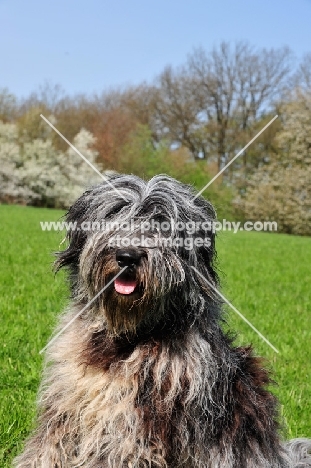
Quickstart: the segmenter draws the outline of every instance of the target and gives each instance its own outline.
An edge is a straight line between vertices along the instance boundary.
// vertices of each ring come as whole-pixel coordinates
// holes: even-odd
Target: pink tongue
[[[122,280],[118,278],[114,281],[114,285],[115,289],[118,293],[127,295],[132,293],[135,289],[137,285],[136,281],[130,280]]]

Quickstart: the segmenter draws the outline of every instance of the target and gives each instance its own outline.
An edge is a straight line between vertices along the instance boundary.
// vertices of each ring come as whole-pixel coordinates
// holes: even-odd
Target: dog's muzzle
[[[127,267],[123,274],[118,277],[114,282],[115,291],[120,294],[124,295],[128,295],[134,293],[138,285],[136,277],[136,269],[140,264],[143,254],[139,249],[129,248],[125,248],[116,250],[116,261],[119,267],[122,268]]]

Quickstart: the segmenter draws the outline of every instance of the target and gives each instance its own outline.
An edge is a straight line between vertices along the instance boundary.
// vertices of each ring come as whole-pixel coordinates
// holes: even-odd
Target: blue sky
[[[311,50],[311,0],[275,0],[271,1],[257,0],[132,0],[102,1],[56,0],[47,2],[43,0],[0,0],[0,88],[6,87],[18,96],[25,96],[46,81],[61,85],[68,94],[84,92],[89,94],[124,85],[137,84],[145,80],[150,82],[167,64],[181,65],[194,47],[202,46],[208,50],[223,40],[229,41],[246,40],[256,47],[280,47],[288,44],[298,58]]]

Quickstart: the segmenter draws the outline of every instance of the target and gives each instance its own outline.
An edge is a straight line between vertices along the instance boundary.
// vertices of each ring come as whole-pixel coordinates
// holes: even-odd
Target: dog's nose
[[[118,265],[122,268],[126,266],[127,267],[133,267],[138,265],[142,256],[139,251],[132,249],[118,249],[116,253],[116,258]]]

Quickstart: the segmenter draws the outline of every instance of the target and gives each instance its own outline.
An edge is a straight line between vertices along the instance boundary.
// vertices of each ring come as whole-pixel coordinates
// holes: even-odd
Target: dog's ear
[[[210,277],[213,278],[214,282],[217,283],[219,282],[219,278],[217,272],[216,264],[217,260],[216,241],[215,226],[214,224],[217,219],[216,211],[213,205],[207,200],[200,196],[201,197],[196,198],[195,201],[196,206],[199,207],[200,214],[202,218],[202,224],[208,226],[208,229],[204,229],[204,231],[201,231],[201,236],[208,240],[209,242],[201,248],[199,248],[199,253],[206,268]]]
[[[54,264],[56,271],[64,267],[68,267],[72,273],[78,273],[79,261],[80,256],[87,238],[87,233],[81,228],[81,224],[86,220],[87,206],[86,197],[84,193],[70,208],[65,216],[65,220],[67,228],[66,240],[69,242],[67,249],[62,251],[56,252],[56,256],[57,258]]]

